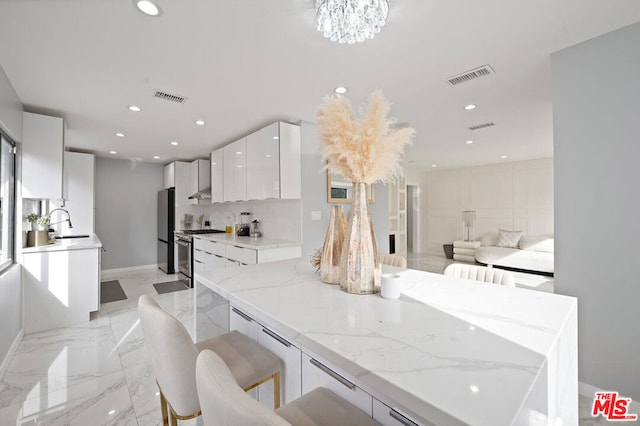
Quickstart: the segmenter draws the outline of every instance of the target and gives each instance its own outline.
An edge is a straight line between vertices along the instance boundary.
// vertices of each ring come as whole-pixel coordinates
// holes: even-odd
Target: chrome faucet
[[[68,218],[66,220],[68,223],[68,228],[73,228],[70,217],[70,212],[69,214],[68,210],[61,208],[56,208],[49,212],[49,217],[51,217],[52,213],[59,210],[65,213],[66,213]],[[50,224],[58,224],[64,221],[65,220],[53,223]]]

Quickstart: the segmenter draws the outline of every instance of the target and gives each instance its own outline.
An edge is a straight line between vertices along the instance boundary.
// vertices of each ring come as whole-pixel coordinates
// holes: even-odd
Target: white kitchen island
[[[24,290],[25,322],[24,328],[26,334],[44,330],[73,325],[89,321],[90,313],[99,309],[100,285],[100,251],[102,244],[96,235],[84,238],[74,238],[62,239],[50,245],[22,248],[22,270]]]
[[[315,380],[306,371],[310,360],[315,360],[355,386],[359,406],[384,424],[486,425],[576,425],[578,421],[577,354],[577,303],[575,298],[522,289],[477,283],[415,270],[399,270],[404,286],[399,300],[386,300],[377,295],[353,295],[342,292],[339,287],[323,284],[307,260],[296,259],[231,269],[223,269],[196,274],[196,294],[212,291],[225,298],[236,311],[283,338],[300,351],[302,394],[312,388],[304,381]]]

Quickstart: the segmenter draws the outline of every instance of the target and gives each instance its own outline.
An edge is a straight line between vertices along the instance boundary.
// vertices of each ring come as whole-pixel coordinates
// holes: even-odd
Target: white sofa
[[[550,273],[554,273],[554,240],[552,235],[538,236],[521,236],[517,248],[500,247],[496,246],[498,242],[498,232],[490,232],[481,238],[481,247],[476,250],[475,257],[478,262],[491,266],[497,266]]]

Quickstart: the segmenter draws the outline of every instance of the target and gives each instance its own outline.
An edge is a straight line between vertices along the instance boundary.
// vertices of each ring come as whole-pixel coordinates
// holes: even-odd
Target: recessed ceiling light
[[[111,152],[110,150],[110,154],[117,154],[117,152],[112,150]]]
[[[267,158],[271,158],[271,155],[270,154],[266,154],[265,157]]]
[[[335,88],[334,91],[336,94],[343,94],[347,93],[348,89],[347,88],[342,86],[339,86]]]
[[[499,157],[502,159],[504,159],[508,158],[507,155],[503,155]]]
[[[160,159],[160,157],[158,156],[153,156],[154,159]]]
[[[115,410],[110,410],[108,413],[109,415],[113,415],[115,412]]]
[[[469,104],[464,107],[465,110],[472,110],[476,108],[477,106],[474,104]]]
[[[470,385],[469,388],[473,393],[478,393],[479,391],[479,387],[476,385]]]
[[[274,136],[273,139],[275,140],[279,140],[279,136]]]
[[[434,168],[438,166],[436,164],[432,164],[432,165],[430,166]]]
[[[114,134],[116,135],[114,136],[121,137],[125,137],[125,134],[120,132],[118,132]]]
[[[176,146],[179,144],[177,141],[171,141],[171,145]]]
[[[136,5],[139,10],[147,15],[152,16],[156,16],[160,15],[161,11],[159,7],[155,4],[152,2],[148,0],[138,0],[140,1],[136,1]]]
[[[468,140],[467,139],[466,144],[472,144],[475,142],[472,140]]]
[[[243,153],[240,151],[236,151],[235,153],[236,155],[240,155]]]
[[[201,126],[205,125],[205,122],[202,120],[196,120],[195,123],[196,125]]]
[[[240,165],[237,165],[238,168],[242,168],[244,166]]]
[[[127,108],[131,111],[136,112],[140,112],[141,110],[142,109],[138,106],[134,105],[131,105]]]

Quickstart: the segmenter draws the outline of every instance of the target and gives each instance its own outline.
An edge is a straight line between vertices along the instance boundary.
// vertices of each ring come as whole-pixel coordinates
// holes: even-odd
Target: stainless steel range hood
[[[199,191],[192,195],[187,198],[189,199],[195,199],[200,200],[211,199],[211,187],[207,187],[200,191]]]

